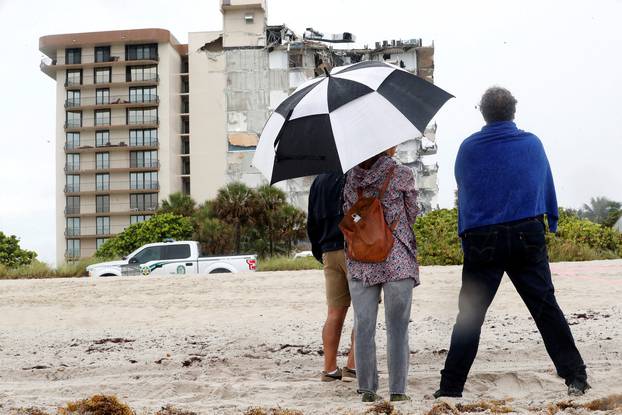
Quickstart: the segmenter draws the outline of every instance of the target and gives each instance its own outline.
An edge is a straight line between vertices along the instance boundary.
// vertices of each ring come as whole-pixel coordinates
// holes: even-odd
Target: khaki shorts
[[[324,266],[324,272],[326,284],[326,293],[327,305],[330,307],[346,307],[350,305],[351,299],[348,284],[346,267],[345,254],[344,250],[325,252],[322,257]]]

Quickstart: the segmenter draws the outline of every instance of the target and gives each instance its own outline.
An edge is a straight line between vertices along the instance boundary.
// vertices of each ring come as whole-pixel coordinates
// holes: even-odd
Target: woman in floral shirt
[[[390,170],[394,168],[389,185],[381,201],[386,221],[389,225],[399,221],[393,233],[395,239],[392,251],[384,262],[376,263],[360,262],[347,257],[349,284],[355,315],[356,326],[355,331],[357,349],[355,354],[359,392],[363,394],[363,401],[367,402],[381,399],[376,393],[378,388],[378,375],[376,357],[375,332],[380,290],[384,292],[385,319],[387,328],[387,349],[390,400],[395,401],[411,399],[405,394],[410,352],[408,341],[408,332],[413,288],[419,284],[419,275],[416,257],[416,241],[412,226],[418,213],[414,176],[410,168],[400,165],[390,157],[395,153],[395,148],[384,153],[380,154],[355,167],[348,173],[344,191],[344,213],[358,200],[358,189],[362,189],[365,197],[377,195]]]

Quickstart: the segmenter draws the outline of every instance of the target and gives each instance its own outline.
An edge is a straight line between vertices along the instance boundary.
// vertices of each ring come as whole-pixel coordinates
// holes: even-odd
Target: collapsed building
[[[201,45],[194,45],[191,38],[189,51],[195,46],[208,57],[208,61],[219,61],[224,83],[224,97],[227,145],[225,182],[240,181],[254,187],[266,182],[260,173],[250,165],[263,127],[272,111],[299,85],[333,67],[368,60],[379,60],[394,64],[429,81],[434,82],[434,46],[423,46],[421,39],[397,40],[376,42],[374,46],[355,49],[334,48],[333,43],[350,43],[355,39],[351,32],[327,36],[309,27],[301,37],[285,25],[266,25],[265,2],[253,0],[243,1],[222,1],[224,31],[219,33],[210,32],[216,37]],[[438,164],[426,165],[423,156],[436,154],[435,125],[430,125],[422,137],[415,137],[399,146],[396,157],[404,164],[413,168],[423,210],[428,210],[436,205]],[[292,179],[278,185],[287,193],[291,203],[306,209],[311,178]],[[189,58],[192,67],[193,54]],[[190,82],[191,86],[194,80],[191,74]]]
[[[310,27],[299,35],[285,25],[267,25],[265,0],[221,0],[223,30],[188,33],[188,44],[180,44],[168,30],[152,28],[48,35],[40,37],[39,48],[43,55],[40,70],[56,82],[56,124],[55,129],[57,258],[59,262],[90,256],[109,239],[131,224],[149,219],[158,209],[162,200],[177,192],[188,194],[199,203],[214,198],[221,187],[239,180],[253,188],[267,182],[251,163],[262,130],[272,111],[302,83],[336,66],[368,60],[388,61],[433,83],[435,47],[423,45],[420,39],[383,41],[359,49],[343,47],[355,42],[353,33],[324,34]],[[430,210],[436,203],[438,165],[425,164],[425,157],[436,152],[435,126],[430,126],[421,137],[415,137],[399,146],[397,157],[414,171],[423,210]],[[312,177],[278,183],[293,204],[306,210]]]

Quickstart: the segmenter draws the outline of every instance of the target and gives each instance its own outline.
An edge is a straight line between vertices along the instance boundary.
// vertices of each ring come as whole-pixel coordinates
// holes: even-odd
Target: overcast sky
[[[535,133],[542,139],[551,163],[561,206],[578,207],[592,196],[603,196],[622,201],[622,104],[622,31],[619,24],[622,13],[622,0],[575,1],[507,0],[436,0],[432,1],[398,0],[389,2],[350,0],[316,0],[312,1],[268,0],[268,24],[285,23],[299,34],[309,25],[326,33],[353,32],[361,46],[380,40],[419,38],[435,45],[435,82],[456,96],[438,114],[439,199],[440,207],[452,207],[454,187],[453,164],[458,146],[463,139],[481,127],[482,119],[475,107],[483,91],[492,84],[508,87],[518,99],[517,122],[519,127]],[[38,37],[50,34],[155,27],[168,29],[182,42],[186,42],[188,32],[222,29],[219,0],[60,0],[54,1],[0,0],[0,29],[1,43],[0,88],[3,98],[0,103],[0,231],[19,236],[25,248],[37,250],[41,259],[53,262],[55,254],[54,183],[54,150],[55,82],[39,71]]]

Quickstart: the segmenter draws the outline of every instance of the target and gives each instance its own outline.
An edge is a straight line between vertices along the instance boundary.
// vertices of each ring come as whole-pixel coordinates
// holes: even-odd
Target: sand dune
[[[8,413],[10,408],[32,406],[53,410],[63,403],[98,393],[114,394],[139,411],[154,411],[167,404],[207,414],[238,414],[252,406],[283,407],[302,410],[306,414],[360,413],[366,409],[355,392],[354,383],[319,383],[321,332],[325,310],[322,272],[314,271],[228,275],[0,281],[0,413]],[[564,382],[556,377],[533,321],[506,277],[493,304],[484,327],[480,350],[462,402],[490,399],[513,398],[508,404],[519,412],[545,407],[550,402],[566,399]],[[584,401],[622,392],[622,261],[599,261],[595,262],[552,264],[558,299],[572,327],[577,343],[588,365],[593,389]],[[410,335],[411,359],[409,391],[414,401],[398,405],[402,413],[423,413],[435,404],[430,395],[437,386],[456,310],[460,276],[460,267],[423,267],[421,287],[415,288]],[[387,395],[385,323],[380,311],[378,340],[382,395]],[[351,327],[350,318],[343,336],[344,342]]]

